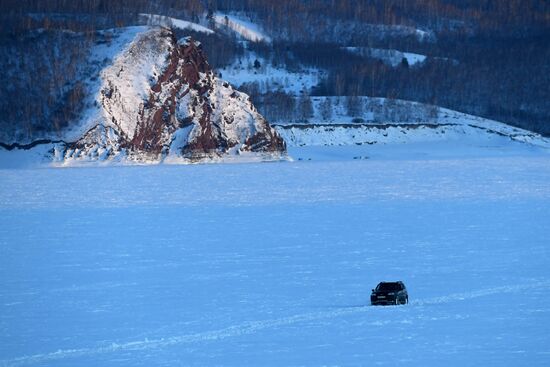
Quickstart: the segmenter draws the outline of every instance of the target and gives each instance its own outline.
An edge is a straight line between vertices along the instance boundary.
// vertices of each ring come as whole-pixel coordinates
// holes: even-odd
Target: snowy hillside
[[[215,32],[210,29],[199,24],[171,17],[153,14],[140,14],[140,16],[148,25],[153,26],[160,26],[170,28],[177,28],[183,30],[191,30],[197,32],[208,34],[212,34]]]
[[[271,38],[262,31],[259,25],[256,24],[242,16],[231,14],[215,13],[213,17],[218,26],[226,27],[236,33],[241,37],[246,40],[254,42],[265,42],[269,43],[272,41]]]
[[[497,122],[458,112],[414,102],[378,98],[358,97],[352,100],[335,97],[312,97],[313,114],[307,123],[277,124],[276,129],[285,140],[290,147],[319,146],[333,146],[387,144],[424,143],[440,142],[445,143],[461,142],[465,144],[483,145],[496,140],[528,144],[550,150],[550,139],[543,137],[539,134]],[[359,105],[354,107],[356,113],[354,117],[349,115],[349,103],[355,103]],[[328,113],[322,111],[328,107]]]
[[[455,143],[479,146],[496,144],[504,147],[507,142],[524,143],[546,149],[550,146],[549,140],[535,133],[457,112],[419,103],[391,99],[349,96],[308,97],[308,93],[317,91],[327,74],[327,70],[304,66],[297,62],[291,69],[263,48],[254,48],[254,42],[268,42],[272,40],[253,19],[240,13],[215,13],[212,19],[217,25],[208,22],[205,14],[196,20],[211,27],[172,17],[141,13],[138,20],[149,25],[97,31],[89,53],[79,72],[75,100],[82,94],[83,106],[80,115],[69,121],[54,125],[50,130],[29,128],[20,132],[4,131],[0,144],[3,165],[11,166],[10,157],[15,157],[15,151],[32,150],[29,154],[16,154],[23,161],[33,161],[39,152],[40,160],[60,165],[81,164],[89,162],[144,163],[191,163],[201,161],[217,162],[285,159],[285,140],[296,154],[296,148],[371,145],[386,145],[395,147],[407,144],[442,143],[451,146]],[[214,71],[210,68],[200,44],[184,37],[178,43],[173,32],[163,26],[201,33],[210,36],[232,32],[240,35],[232,40],[242,46],[231,63]],[[347,51],[378,59],[396,68],[405,58],[410,67],[421,67],[427,56],[383,48],[344,47]],[[426,40],[433,40],[430,34],[411,27],[389,27],[385,30],[408,32]],[[247,91],[258,105],[259,113],[246,95],[235,90],[231,85]],[[271,128],[266,120],[277,125],[276,130]]]
[[[504,138],[509,140],[550,149],[550,140],[539,135],[525,130],[510,127],[506,125],[481,119],[477,120],[465,119],[447,123],[420,123],[400,124],[396,123],[380,124],[308,124],[276,125],[276,129],[290,146],[321,146],[365,144],[386,144],[424,142],[440,141],[445,142],[460,141],[458,140],[480,142],[487,141],[497,138]]]
[[[281,159],[285,153],[284,143],[250,102],[248,96],[233,89],[230,84],[217,78],[212,71],[198,43],[190,39],[176,40],[170,29],[155,27],[131,27],[110,32],[108,42],[102,42],[92,49],[88,62],[104,66],[98,75],[91,73],[86,82],[86,107],[81,118],[53,136],[47,135],[29,142],[1,143],[6,150],[33,149],[37,144],[48,145],[48,159],[60,164],[78,164],[93,161],[105,161],[155,163],[164,161],[186,163],[204,160],[223,160],[225,156],[243,157],[247,160]]]
[[[299,71],[291,71],[282,66],[275,66],[268,60],[246,49],[244,56],[235,60],[232,64],[218,70],[221,74],[223,79],[225,79],[237,88],[245,84],[256,84],[259,92],[264,93],[274,90],[282,90],[291,95],[298,95],[302,91],[308,91],[318,84],[323,73],[321,70],[310,68],[303,68]]]
[[[149,27],[137,26],[100,31],[101,38],[91,49],[87,64],[94,65],[99,69],[90,73],[84,81],[86,88],[86,102],[83,113],[78,120],[71,124],[63,131],[62,136],[57,133],[44,136],[43,138],[48,138],[54,140],[59,140],[64,139],[68,141],[73,141],[77,140],[87,131],[93,128],[101,118],[101,111],[97,99],[101,94],[101,90],[103,86],[103,79],[100,77],[106,68],[110,67],[116,58],[121,55],[131,42],[140,34],[147,31]]]

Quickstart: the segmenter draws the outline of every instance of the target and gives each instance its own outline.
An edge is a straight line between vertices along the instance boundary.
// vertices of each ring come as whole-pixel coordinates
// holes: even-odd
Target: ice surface
[[[548,366],[550,362],[550,252],[547,244],[550,219],[550,161],[547,155],[515,148],[505,154],[440,156],[377,159],[220,165],[0,170],[0,366],[280,366],[363,365],[458,366]],[[403,280],[409,289],[411,304],[397,307],[368,307],[370,290],[381,280]]]

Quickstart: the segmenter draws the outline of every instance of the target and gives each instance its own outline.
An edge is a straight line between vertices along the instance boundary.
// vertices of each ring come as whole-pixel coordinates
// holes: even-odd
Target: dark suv
[[[372,290],[371,299],[371,305],[393,305],[408,304],[408,294],[404,283],[400,281],[394,282],[382,282],[378,284],[376,288]]]

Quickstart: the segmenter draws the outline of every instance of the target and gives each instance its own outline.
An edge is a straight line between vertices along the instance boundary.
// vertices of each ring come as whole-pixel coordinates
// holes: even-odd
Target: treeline
[[[550,135],[550,47],[547,41],[550,36],[550,32],[529,38],[503,39],[471,38],[467,43],[455,38],[440,40],[433,48],[434,54],[446,54],[447,58],[429,57],[422,65],[411,67],[405,62],[396,68],[374,59],[359,59],[355,56],[346,57],[337,52],[327,77],[313,93],[319,95],[367,95],[418,101],[437,105],[501,121]],[[302,60],[313,65],[317,63],[307,54]]]
[[[10,0],[1,0],[0,5],[0,36],[14,36],[29,30],[38,28],[57,29],[68,29],[76,31],[88,31],[92,32],[99,29],[137,24],[139,13],[153,13],[195,20],[207,10],[201,0],[161,0],[157,1],[145,0]]]
[[[9,0],[3,0],[0,4],[0,14],[53,13],[110,14],[121,18],[142,12],[151,12],[174,16],[184,16],[192,20],[205,13],[216,11],[238,11],[251,14],[260,21],[267,30],[274,34],[281,30],[289,36],[303,35],[306,40],[312,26],[321,27],[325,24],[332,24],[330,20],[377,24],[418,26],[434,29],[438,31],[468,29],[473,27],[478,31],[503,32],[520,32],[547,27],[550,21],[550,2],[541,0],[371,0],[365,1],[345,0],[155,0]]]
[[[306,42],[293,43],[275,42],[271,45],[259,44],[251,47],[254,51],[275,65],[283,65],[290,70],[297,70],[305,66],[327,70],[327,75],[311,93],[318,96],[369,96],[411,100],[440,106],[501,121],[550,136],[550,43],[550,31],[542,31],[529,37],[505,36],[471,35],[467,37],[455,34],[440,35],[437,43],[423,43],[416,40],[390,39],[370,43],[372,47],[419,52],[427,56],[426,62],[412,66],[405,60],[395,67],[381,60],[350,53],[342,44]],[[266,105],[265,110],[269,115],[278,116],[277,107],[271,108],[265,98],[257,98],[260,104]],[[254,95],[267,88],[257,88],[248,85],[246,90]],[[285,100],[278,95],[270,97],[277,101]]]
[[[477,31],[504,32],[521,32],[548,26],[549,22],[550,2],[538,0],[374,0],[365,1],[347,0],[311,0],[307,1],[293,0],[213,0],[208,3],[209,7],[226,11],[239,11],[257,14],[267,29],[273,31],[283,28],[288,34],[307,33],[309,25],[322,26],[326,19],[378,24],[422,26],[440,31],[466,29],[474,26]]]
[[[0,135],[2,140],[7,141],[17,140],[23,141],[36,136],[41,137],[51,132],[59,132],[82,113],[87,94],[83,79],[91,73],[91,66],[86,59],[92,42],[91,39],[82,34],[53,31],[44,31],[18,38],[16,42],[0,43],[0,54],[6,56],[0,58],[0,68],[5,79],[0,90]],[[94,65],[98,69],[103,65]]]
[[[325,96],[321,97],[311,96],[307,93],[301,93],[297,96],[285,92],[281,90],[260,92],[256,83],[244,84],[241,89],[249,94],[254,104],[263,115],[272,123],[280,123],[341,122],[350,120],[354,123],[363,123],[367,122],[374,123],[401,122],[437,122],[439,109],[436,105],[421,104],[405,101],[399,101],[392,98],[385,99],[351,95],[343,96]]]
[[[118,0],[3,0],[0,4],[0,52],[3,56],[0,65],[10,81],[0,88],[0,111],[3,121],[17,121],[32,130],[40,129],[41,122],[55,129],[62,128],[78,108],[81,87],[72,79],[99,29],[140,24],[139,13],[153,13],[194,21],[204,21],[206,15],[215,11],[242,12],[261,25],[274,39],[273,44],[249,43],[248,47],[275,66],[282,66],[291,71],[298,71],[305,66],[326,70],[327,74],[319,86],[310,92],[314,95],[357,96],[367,95],[420,101],[503,121],[550,135],[550,43],[550,2],[537,0],[372,0],[365,1],[345,0]],[[213,36],[190,32],[201,41],[212,66],[219,69],[244,54],[243,45],[230,33],[218,29]],[[285,120],[295,111],[308,110],[307,99],[298,100],[286,95],[275,86],[266,92],[253,85],[244,87],[267,114]],[[395,68],[379,60],[352,54],[346,50],[347,46],[390,49],[420,53],[429,56],[421,66],[410,66],[405,62]],[[51,35],[42,37],[40,46],[24,43],[29,30],[41,29]],[[52,36],[58,29],[78,31],[79,37],[67,37],[64,42]],[[417,27],[433,33],[436,37],[427,41],[416,35]],[[26,72],[33,81],[23,79]],[[33,66],[42,71],[33,73]],[[45,50],[37,56],[36,49]],[[177,35],[189,35],[189,30]]]
[[[145,0],[41,0],[3,0],[0,7],[4,14],[9,13],[13,14],[34,13],[51,13],[49,14],[61,13],[102,14],[111,13],[118,14],[130,13],[129,14],[156,10],[165,12],[170,11],[183,15],[195,16],[203,13],[206,9],[202,1],[198,0],[159,0],[157,1]]]
[[[189,30],[182,30],[177,28],[173,30],[177,39],[186,36],[190,36],[195,40],[200,41],[204,52],[207,57],[209,65],[214,69],[222,68],[235,60],[235,58],[242,56],[244,53],[244,48],[242,43],[238,42],[234,33],[229,34],[218,32],[211,34],[202,33]]]

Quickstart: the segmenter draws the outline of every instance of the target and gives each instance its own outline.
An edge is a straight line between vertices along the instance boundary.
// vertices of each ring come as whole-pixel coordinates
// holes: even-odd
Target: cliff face
[[[249,100],[248,96],[233,89],[229,84],[218,79],[213,73],[199,44],[191,39],[176,40],[172,32],[165,28],[154,28],[138,34],[125,51],[118,55],[112,64],[101,72],[102,86],[96,100],[101,112],[98,123],[75,142],[57,147],[56,156],[66,160],[97,160],[121,158],[140,161],[161,161],[166,158],[195,161],[249,153],[255,153],[268,159],[278,159],[285,155],[286,147],[284,141],[256,110]]]

